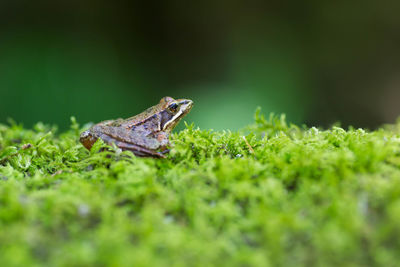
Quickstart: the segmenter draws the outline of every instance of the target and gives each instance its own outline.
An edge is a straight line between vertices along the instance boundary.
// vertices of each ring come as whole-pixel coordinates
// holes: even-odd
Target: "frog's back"
[[[126,119],[121,119],[105,121],[98,124],[96,125],[103,126],[120,127],[127,128],[131,128],[135,126],[137,126],[148,120],[157,116],[167,107],[169,102],[173,100],[173,99],[169,97],[165,97],[160,100],[159,104],[155,105],[136,115]]]
[[[136,115],[121,121],[120,126],[122,127],[129,128],[135,126],[136,126],[151,118],[155,118],[153,117],[156,116],[165,108],[163,106],[159,105],[155,105]]]

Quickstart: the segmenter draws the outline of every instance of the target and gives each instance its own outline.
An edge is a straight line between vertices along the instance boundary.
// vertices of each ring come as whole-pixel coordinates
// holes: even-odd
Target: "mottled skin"
[[[80,137],[80,141],[87,149],[91,148],[98,138],[101,138],[105,143],[110,144],[115,143],[115,145],[123,150],[131,150],[136,156],[149,157],[153,157],[164,158],[164,154],[168,152],[167,148],[169,144],[169,136],[171,132],[177,124],[191,109],[193,105],[193,101],[186,99],[180,99],[176,100],[170,97],[165,97],[160,100],[159,104],[151,107],[139,114],[130,118],[104,121],[93,126],[88,130],[82,133]]]

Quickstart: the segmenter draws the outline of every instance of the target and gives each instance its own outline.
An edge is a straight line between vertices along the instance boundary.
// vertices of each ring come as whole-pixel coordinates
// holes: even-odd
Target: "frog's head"
[[[90,130],[86,130],[88,131],[84,131],[80,136],[80,141],[83,145],[85,147],[89,150],[90,150],[94,143],[95,143],[97,139],[98,138],[94,136]]]
[[[162,131],[172,131],[178,123],[185,115],[189,113],[193,105],[193,101],[188,99],[174,99],[170,97],[165,97],[161,99],[160,103],[163,107],[161,114],[161,120],[160,127]]]

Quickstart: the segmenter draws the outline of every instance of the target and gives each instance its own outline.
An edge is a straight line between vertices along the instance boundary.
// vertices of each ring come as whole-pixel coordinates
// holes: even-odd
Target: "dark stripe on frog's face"
[[[159,130],[164,130],[165,125],[173,118],[174,114],[171,114],[165,110],[161,112],[161,118],[160,127],[161,129]]]
[[[189,112],[191,108],[193,103],[191,100],[183,99],[175,100],[171,98],[166,97],[161,100],[160,103],[162,107],[160,111],[150,116],[136,125],[131,125],[128,127],[134,130],[139,126],[146,130],[161,131],[171,131],[182,118]]]
[[[161,130],[166,131],[171,131],[177,124],[191,109],[193,105],[193,101],[186,99],[178,99],[178,100],[171,102],[165,110],[161,112],[161,121],[160,126]]]

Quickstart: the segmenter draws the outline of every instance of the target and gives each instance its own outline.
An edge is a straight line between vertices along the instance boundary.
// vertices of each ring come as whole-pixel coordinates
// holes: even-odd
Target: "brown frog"
[[[80,137],[80,141],[87,149],[91,148],[99,137],[106,143],[111,145],[113,143],[123,150],[128,150],[132,152],[137,156],[144,157],[148,157],[165,158],[164,154],[168,152],[169,136],[171,132],[182,118],[190,111],[193,105],[193,101],[186,99],[174,99],[170,97],[163,97],[158,104],[149,108],[143,112],[135,116],[125,119],[110,120],[99,123],[93,126],[88,130],[82,133]]]

